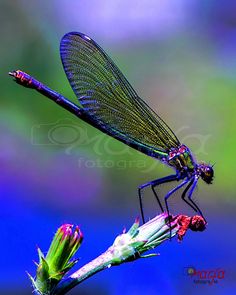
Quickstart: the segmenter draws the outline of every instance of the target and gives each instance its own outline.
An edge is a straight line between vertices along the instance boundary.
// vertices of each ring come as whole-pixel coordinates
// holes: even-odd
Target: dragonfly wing
[[[103,127],[108,134],[123,138],[127,138],[127,142],[132,141],[145,146],[153,150],[167,153],[170,148],[179,146],[179,141],[172,131],[156,113],[141,99],[121,72],[111,59],[96,42],[89,37],[81,33],[72,32],[67,34],[62,38],[60,47],[61,57],[65,72],[72,88],[86,112],[91,118],[94,123]]]

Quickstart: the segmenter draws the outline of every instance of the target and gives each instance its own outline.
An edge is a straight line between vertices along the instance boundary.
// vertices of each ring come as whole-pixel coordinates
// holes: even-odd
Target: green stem
[[[81,268],[66,279],[61,281],[53,291],[53,295],[63,295],[84,280],[101,271],[112,266],[118,265],[122,263],[135,260],[141,258],[151,257],[157,254],[150,254],[145,256],[141,256],[142,253],[146,251],[154,248],[164,241],[170,239],[170,227],[171,229],[171,237],[174,237],[178,233],[179,226],[176,219],[170,222],[169,223],[167,215],[162,214],[139,227],[139,221],[137,220],[126,234],[124,231],[121,235],[117,236],[112,246],[111,246],[102,254]]]
[[[114,256],[111,252],[110,247],[108,250],[87,264],[74,273],[67,279],[61,281],[58,286],[54,292],[55,295],[61,295],[66,293],[74,287],[86,279],[99,272],[103,270],[112,266],[116,265],[116,263],[114,263]]]

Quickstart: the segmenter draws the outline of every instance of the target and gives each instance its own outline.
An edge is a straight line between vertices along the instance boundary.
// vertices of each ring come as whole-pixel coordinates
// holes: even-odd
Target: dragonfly
[[[184,188],[181,195],[182,200],[190,206],[194,211],[198,213],[204,218],[202,212],[192,197],[195,189],[200,178],[207,184],[211,184],[213,180],[214,174],[213,166],[203,162],[198,163],[187,145],[181,143],[169,126],[143,101],[113,61],[99,45],[91,38],[83,33],[75,32],[71,32],[64,35],[60,44],[60,54],[65,73],[73,90],[79,101],[81,106],[74,103],[28,74],[20,70],[9,72],[9,75],[13,76],[16,82],[26,87],[31,88],[36,90],[70,112],[89,124],[103,132],[139,151],[155,159],[160,161],[174,170],[173,174],[151,181],[139,186],[138,191],[140,209],[143,222],[145,222],[143,206],[143,192],[145,188],[150,187],[159,205],[162,212],[165,212],[156,190],[162,184],[176,181],[177,185],[166,194],[164,198],[165,208],[169,217],[170,213],[168,203],[169,198],[179,189]]]

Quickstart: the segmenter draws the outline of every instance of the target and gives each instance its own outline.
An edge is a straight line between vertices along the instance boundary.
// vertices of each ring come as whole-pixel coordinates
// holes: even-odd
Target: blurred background
[[[70,31],[80,31],[92,37],[113,59],[139,94],[167,123],[176,133],[179,139],[190,147],[197,159],[215,164],[215,177],[213,185],[207,185],[200,180],[194,198],[201,208],[208,222],[207,230],[202,233],[189,232],[181,244],[174,240],[165,243],[155,251],[162,254],[155,258],[141,260],[104,271],[82,283],[71,294],[163,294],[234,294],[236,288],[235,219],[236,204],[234,183],[235,179],[236,107],[236,1],[191,1],[187,0],[147,1],[94,1],[54,1],[10,1],[2,0],[0,4],[1,34],[1,98],[0,118],[1,140],[0,156],[1,240],[0,246],[1,258],[0,294],[31,294],[32,290],[25,271],[35,274],[33,260],[37,260],[36,244],[45,252],[57,227],[66,222],[80,225],[85,236],[82,246],[77,255],[80,259],[78,266],[83,265],[103,252],[112,242],[114,238],[124,227],[128,228],[139,214],[137,187],[145,182],[173,173],[170,169],[92,128],[36,92],[17,85],[7,74],[9,70],[22,69],[75,102],[76,98],[67,80],[60,61],[59,46],[61,36]],[[226,275],[212,285],[202,282],[196,283],[187,273],[189,266],[199,270],[222,270]],[[148,188],[145,192],[145,214],[147,219],[158,213],[159,209]],[[180,194],[176,194],[170,201],[171,213],[195,214],[180,200]],[[164,184],[158,191],[163,196],[171,187]]]

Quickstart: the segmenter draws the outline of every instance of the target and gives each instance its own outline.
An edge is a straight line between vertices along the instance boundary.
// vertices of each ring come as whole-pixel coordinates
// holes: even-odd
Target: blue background
[[[83,1],[22,1],[2,1],[0,2],[1,64],[0,128],[1,132],[0,165],[1,230],[0,257],[1,265],[0,294],[31,294],[31,287],[25,271],[35,274],[35,267],[32,261],[37,260],[36,245],[46,252],[53,234],[62,223],[71,223],[80,225],[85,236],[82,246],[77,255],[82,258],[77,266],[81,266],[103,252],[112,242],[115,236],[125,227],[129,227],[139,213],[137,190],[138,185],[171,173],[170,169],[114,140],[82,122],[34,91],[18,86],[6,75],[9,70],[20,69],[26,71],[75,102],[77,102],[64,73],[59,56],[59,43],[62,36],[69,31],[81,31],[96,40],[113,59],[140,95],[173,129],[181,141],[190,147],[199,161],[203,160],[214,164],[215,174],[214,184],[208,186],[200,180],[195,196],[208,221],[207,231],[200,233],[189,232],[181,244],[174,240],[162,244],[156,251],[162,254],[155,258],[140,260],[104,271],[82,283],[71,294],[166,294],[234,294],[236,289],[235,252],[235,183],[236,106],[236,1],[132,1]],[[190,265],[200,270],[224,269],[225,277],[212,286],[196,284],[185,272]],[[151,193],[148,189],[145,193],[145,211],[147,217],[152,217],[159,212]],[[171,211],[175,213],[194,214],[175,194],[171,201]],[[161,188],[162,196],[170,187],[166,185]]]

